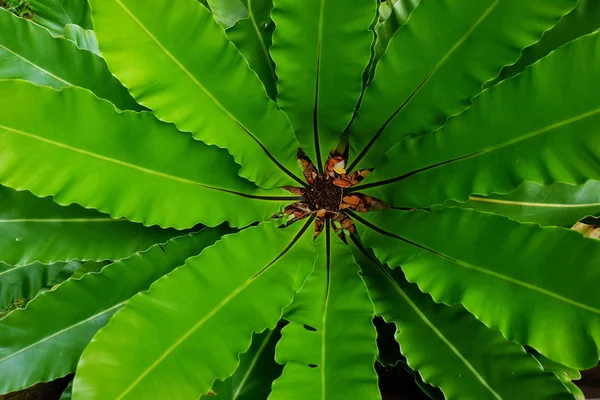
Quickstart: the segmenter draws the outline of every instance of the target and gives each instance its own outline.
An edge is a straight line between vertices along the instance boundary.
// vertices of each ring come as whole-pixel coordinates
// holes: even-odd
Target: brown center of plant
[[[355,230],[353,220],[347,215],[347,211],[365,212],[377,209],[382,209],[386,206],[380,201],[369,196],[349,191],[351,187],[358,184],[370,174],[370,170],[358,170],[348,174],[345,168],[347,159],[333,150],[324,165],[323,172],[319,172],[303,151],[299,150],[298,159],[302,167],[304,176],[308,184],[306,187],[284,187],[289,191],[302,197],[302,200],[287,206],[284,212],[275,217],[287,216],[288,220],[286,226],[294,222],[309,216],[315,216],[315,237],[319,235],[323,228],[325,219],[331,220],[334,229],[340,238],[344,239],[344,230],[354,234]]]

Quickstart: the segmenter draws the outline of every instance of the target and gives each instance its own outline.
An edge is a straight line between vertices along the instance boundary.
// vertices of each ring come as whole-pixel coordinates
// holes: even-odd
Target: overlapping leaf
[[[306,0],[301,2],[293,0],[275,0],[272,16],[276,26],[271,53],[275,62],[278,79],[278,105],[288,114],[301,145],[313,162],[321,170],[330,151],[336,147],[342,133],[350,121],[362,89],[362,74],[368,65],[373,34],[368,28],[374,19],[376,11],[376,2],[372,0]]]
[[[274,361],[275,352],[275,347],[281,336],[281,328],[285,324],[281,321],[274,330],[267,330],[259,334],[254,334],[250,348],[248,351],[240,356],[240,364],[236,369],[234,375],[223,381],[216,381],[212,388],[213,393],[202,397],[202,400],[211,400],[212,395],[216,395],[219,400],[254,400],[267,399],[271,390],[271,383],[281,374],[283,367]]]
[[[52,291],[44,293],[32,300],[25,309],[10,314],[0,322],[0,394],[30,386],[38,382],[49,381],[75,371],[78,360],[83,350],[97,330],[106,324],[110,317],[133,295],[148,288],[152,282],[184,263],[186,259],[197,254],[205,247],[213,244],[227,230],[218,228],[206,230],[174,239],[163,246],[157,245],[145,252],[137,253],[126,259],[113,263],[99,272],[86,274],[81,279],[69,280]]]
[[[534,358],[526,353],[522,347],[505,339],[500,333],[489,329],[459,305],[450,307],[434,303],[431,297],[420,292],[415,285],[408,283],[399,268],[392,270],[357,250],[354,255],[361,261],[361,268],[377,313],[398,326],[396,338],[401,345],[402,352],[413,369],[418,370],[424,381],[442,389],[447,400],[503,400],[555,399],[572,400],[572,396],[554,374],[546,372]]]
[[[65,263],[57,263],[49,265],[38,263],[27,265],[16,266],[0,263],[0,309],[4,308],[16,301],[21,299],[26,300],[33,298],[40,290],[51,282],[60,272],[65,267]]]
[[[500,214],[521,222],[533,222],[545,226],[560,226],[569,228],[584,217],[600,214],[600,182],[591,180],[582,185],[574,186],[558,182],[548,186],[542,186],[532,182],[525,182],[515,191],[506,195],[493,194],[486,197],[472,195],[467,203],[448,202],[447,205],[455,206]]]
[[[598,160],[600,156],[600,97],[595,94],[600,92],[600,34],[596,33],[580,38],[557,50],[515,78],[505,81],[485,91],[464,114],[449,121],[443,129],[413,140],[406,140],[393,148],[386,155],[386,164],[375,170],[365,187],[386,185],[372,189],[371,193],[395,206],[424,207],[453,199],[463,202],[472,194],[509,193],[527,180],[547,185],[557,182],[583,184],[589,179],[600,179]],[[577,74],[572,74],[574,64],[578,66]]]
[[[167,124],[157,121],[150,113],[116,112],[112,105],[79,88],[66,88],[59,92],[52,89],[36,87],[25,82],[5,81],[0,83],[0,106],[4,111],[0,116],[0,183],[13,188],[29,190],[38,196],[54,195],[58,204],[78,203],[87,208],[95,208],[116,218],[125,216],[131,221],[182,229],[191,227],[198,223],[215,226],[227,220],[234,226],[244,226],[255,221],[267,219],[289,200],[280,189],[272,191],[260,190],[237,175],[238,167],[225,151],[196,141]],[[36,113],[31,117],[22,104],[35,105]]]
[[[271,45],[273,32],[275,27],[270,15],[273,5],[273,0],[242,0],[243,5],[246,15],[240,19],[230,28],[226,32],[227,36],[241,53],[247,61],[251,69],[255,71],[265,87],[266,92],[272,100],[275,100],[277,93],[277,77],[275,71],[275,66],[269,51]],[[217,0],[222,3],[232,3],[228,0]]]
[[[379,163],[381,155],[393,145],[409,135],[429,132],[443,124],[448,117],[460,113],[469,105],[472,98],[480,92],[484,82],[495,77],[503,66],[515,62],[520,55],[521,49],[537,41],[545,30],[550,28],[577,3],[573,0],[538,0],[524,1],[480,0],[437,0],[422,4],[414,10],[408,23],[399,30],[390,42],[387,51],[378,64],[374,79],[365,92],[360,110],[350,129],[350,156],[353,160],[351,166],[374,166]]]
[[[112,71],[130,91],[137,101],[153,110],[158,119],[175,123],[180,130],[192,133],[196,139],[227,149],[242,167],[240,174],[263,187],[270,188],[303,182],[293,174],[300,172],[295,158],[298,146],[287,118],[268,98],[260,81],[205,7],[195,0],[156,0],[149,8],[145,0],[92,0],[94,26],[101,51]]]
[[[81,260],[116,260],[148,248],[154,244],[164,242],[178,234],[173,230],[164,230],[157,227],[148,228],[125,220],[116,220],[92,210],[88,210],[76,205],[62,207],[53,202],[50,198],[40,199],[27,192],[20,192],[0,186],[0,261],[15,266],[25,265],[37,262],[48,264],[60,261]]]
[[[291,302],[294,291],[298,290],[313,267],[315,258],[312,248],[312,233],[308,229],[311,220],[304,224],[297,223],[286,229],[281,229],[271,222],[244,230],[236,235],[226,236],[219,242],[171,273],[158,280],[148,292],[135,296],[92,341],[83,354],[74,385],[74,396],[80,399],[92,399],[169,398],[174,392],[181,398],[198,398],[209,391],[215,379],[222,380],[232,375],[239,362],[238,355],[249,349],[252,332],[274,329],[282,314],[282,308]]]
[[[592,367],[598,363],[600,340],[600,299],[595,288],[600,278],[600,271],[597,266],[600,261],[600,242],[584,239],[576,232],[560,228],[542,228],[533,224],[521,224],[501,216],[454,208],[429,212],[389,211],[370,213],[357,217],[361,237],[367,246],[372,247],[380,260],[392,266],[401,266],[409,281],[418,283],[420,289],[431,294],[436,301],[448,304],[461,303],[480,320],[493,329],[499,329],[507,338],[523,345],[529,345],[550,358],[568,366],[580,369]],[[578,279],[567,279],[575,273]]]
[[[91,30],[86,30],[77,25],[73,24],[69,24],[65,26],[64,31],[65,38],[66,38],[74,42],[80,49],[87,50],[94,53],[99,56],[101,56],[100,52],[99,52],[97,40],[93,31]]]
[[[75,24],[85,29],[92,29],[92,24],[90,16],[90,8],[87,0],[29,0],[34,13],[36,22],[48,29],[54,36],[62,36],[64,28],[67,24]]]
[[[326,231],[319,237],[317,262],[314,270],[284,316],[291,323],[282,330],[282,338],[276,348],[276,360],[285,365],[282,376],[274,382],[270,399],[341,399],[345,398],[372,399],[381,399],[377,385],[377,376],[373,366],[377,353],[375,329],[372,322],[373,306],[366,292],[366,288],[358,273],[359,269],[349,249],[327,225]]]
[[[30,81],[38,85],[50,86],[56,88],[68,86],[79,86],[90,90],[100,97],[109,100],[119,108],[137,110],[141,109],[118,80],[113,77],[104,60],[97,55],[80,50],[72,41],[61,38],[54,38],[44,29],[26,20],[18,17],[0,8],[0,79],[22,79]]]

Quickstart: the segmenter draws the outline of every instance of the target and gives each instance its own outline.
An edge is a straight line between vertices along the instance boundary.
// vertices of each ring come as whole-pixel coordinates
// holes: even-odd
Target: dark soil
[[[325,209],[332,212],[338,212],[343,194],[343,189],[333,184],[333,180],[328,176],[323,177],[319,176],[314,181],[313,185],[306,189],[305,196],[306,202],[311,210]]]

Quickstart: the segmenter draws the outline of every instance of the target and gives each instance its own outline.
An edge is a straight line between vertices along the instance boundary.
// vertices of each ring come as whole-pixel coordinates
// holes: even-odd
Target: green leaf
[[[585,396],[584,394],[573,381],[581,379],[581,374],[579,370],[567,367],[551,360],[539,354],[536,353],[532,355],[535,357],[545,370],[553,373],[560,379],[563,384],[576,400],[585,400]]]
[[[300,144],[320,171],[331,150],[336,148],[342,133],[350,121],[362,89],[362,74],[369,62],[373,32],[369,29],[376,11],[376,2],[372,0],[275,0],[272,16],[276,26],[271,53],[275,62],[278,79],[278,104],[289,116]]]
[[[600,214],[600,181],[591,180],[582,185],[574,186],[558,182],[548,186],[542,186],[532,182],[523,182],[516,191],[505,195],[493,194],[487,197],[477,196],[471,196],[466,204],[452,201],[447,202],[446,206],[455,206],[503,215],[520,222],[533,222],[543,226],[554,226],[571,227],[580,220],[586,217]]]
[[[565,365],[579,369],[590,368],[598,363],[600,339],[600,300],[596,288],[600,272],[597,267],[600,257],[600,242],[583,238],[579,233],[561,228],[542,228],[533,224],[523,224],[492,214],[454,208],[429,212],[385,211],[355,215],[361,237],[366,245],[373,248],[378,258],[391,266],[401,266],[409,281],[418,283],[421,290],[432,295],[435,301],[450,304],[460,303],[490,328],[499,330],[510,340],[533,347],[542,354]]]
[[[235,25],[239,20],[248,17],[247,7],[243,4],[241,0],[207,0],[209,7],[213,14],[214,18],[224,29],[228,29]]]
[[[14,266],[6,264],[0,262],[0,309],[4,309],[9,305],[18,300],[23,299],[27,300],[33,298],[40,290],[51,282],[60,272],[65,267],[65,263],[58,263],[50,265],[46,265],[39,263],[28,265]]]
[[[164,242],[178,234],[173,230],[164,230],[157,227],[148,228],[125,220],[113,219],[94,210],[88,210],[76,205],[61,207],[49,198],[40,199],[27,192],[21,192],[0,186],[0,261],[16,266],[38,262],[49,264],[60,261],[83,260],[116,260],[148,248],[154,244]]]
[[[533,45],[525,49],[517,63],[513,65],[505,67],[498,78],[489,83],[490,86],[500,81],[513,76],[523,71],[526,67],[531,65],[554,50],[570,41],[592,32],[600,28],[600,2],[593,0],[579,0],[577,6],[568,14],[563,17],[558,24],[544,34],[541,40]]]
[[[381,2],[379,6],[379,19],[375,27],[376,39],[374,49],[373,59],[370,64],[368,82],[371,82],[374,76],[377,64],[387,49],[389,42],[401,26],[405,24],[413,11],[419,4],[421,0],[392,0],[389,2]]]
[[[318,256],[315,268],[287,311],[285,318],[291,322],[282,331],[282,338],[276,349],[276,361],[285,365],[282,376],[274,382],[270,399],[323,399],[327,398],[346,399],[380,399],[374,364],[377,355],[376,332],[372,322],[373,306],[367,294],[365,285],[359,274],[359,268],[352,257],[350,250],[334,233],[327,222],[326,230],[318,240]]]
[[[277,80],[274,63],[269,52],[271,46],[273,33],[275,26],[271,18],[270,14],[273,8],[273,0],[245,0],[243,1],[247,16],[239,20],[230,28],[226,32],[227,36],[244,57],[253,71],[255,71],[263,84],[268,95],[272,100],[276,100],[277,90],[276,84]],[[220,0],[220,2],[229,2],[229,0]]]
[[[64,29],[64,37],[72,41],[81,49],[90,51],[101,57],[101,55],[98,48],[98,44],[94,32],[91,30],[86,30],[77,25],[73,24],[67,24]]]
[[[573,399],[556,375],[546,372],[534,358],[526,353],[522,347],[505,339],[500,333],[489,329],[459,305],[451,307],[434,303],[430,296],[420,292],[415,285],[408,283],[399,268],[392,270],[366,255],[360,249],[354,252],[361,265],[361,269],[377,314],[398,326],[396,337],[410,367],[418,371],[425,382],[441,388],[447,400],[480,400],[487,399],[498,400],[507,399],[514,400]]]
[[[35,21],[49,30],[55,36],[62,36],[66,24],[75,24],[80,26],[85,29],[92,29],[92,24],[90,16],[90,9],[87,0],[29,0],[35,16]]]
[[[30,81],[38,85],[50,86],[58,89],[67,86],[79,86],[90,90],[100,97],[112,101],[119,109],[127,109],[140,110],[141,108],[133,99],[122,85],[109,71],[105,62],[102,58],[92,53],[80,50],[72,41],[61,38],[55,38],[50,35],[47,30],[25,19],[20,18],[0,8],[0,79],[21,79]]]
[[[274,328],[282,315],[282,308],[292,301],[293,292],[298,290],[314,265],[314,258],[310,220],[304,224],[298,223],[282,230],[273,223],[265,223],[225,237],[219,242],[171,273],[158,280],[148,292],[137,295],[113,318],[108,326],[100,331],[85,351],[80,362],[74,385],[75,399],[115,399],[170,398],[175,392],[179,398],[198,398],[209,391],[215,379],[222,380],[232,375],[239,363],[238,356],[249,348],[252,333]]]
[[[254,334],[250,349],[245,353],[240,356],[240,363],[235,371],[234,375],[224,381],[216,381],[212,388],[219,400],[254,400],[267,399],[270,392],[272,382],[281,374],[283,367],[275,362],[275,347],[281,336],[281,329],[284,324],[281,321],[274,330],[267,330],[259,334]],[[215,398],[210,395],[201,397],[204,400],[211,400]]]
[[[296,158],[298,145],[293,136],[293,131],[284,113],[267,97],[261,82],[232,43],[228,41],[221,27],[217,24],[208,10],[195,0],[155,0],[150,8],[145,0],[92,0],[94,26],[101,51],[112,71],[130,91],[139,103],[153,110],[158,119],[174,123],[182,131],[191,132],[196,139],[228,150],[242,167],[239,173],[262,187],[270,188],[304,182],[294,175],[299,169]]]
[[[112,105],[79,88],[66,88],[59,92],[52,89],[37,87],[25,82],[5,81],[0,83],[0,147],[0,183],[13,188],[29,190],[39,197],[53,195],[56,202],[65,205],[75,202],[87,208],[95,208],[116,218],[125,217],[131,221],[180,229],[185,229],[200,223],[213,227],[227,220],[234,226],[245,226],[255,221],[268,219],[293,197],[284,196],[284,190],[261,190],[237,175],[238,167],[227,152],[194,140],[189,136],[177,131],[173,125],[159,122],[150,113],[116,112]],[[32,105],[36,111],[33,115],[22,104]]]
[[[357,116],[350,128],[350,147],[351,167],[372,167],[379,164],[381,155],[396,143],[410,135],[430,132],[444,124],[448,117],[460,113],[470,105],[471,99],[481,91],[484,82],[495,77],[503,66],[515,62],[520,55],[521,49],[535,42],[565,14],[574,7],[576,0],[540,0],[518,1],[486,0],[438,0],[422,4],[414,10],[408,22],[394,35],[385,54],[380,61],[373,81],[366,90]]]
[[[204,248],[213,244],[227,229],[207,229],[200,232],[173,239],[163,246],[157,245],[147,251],[134,254],[129,258],[110,264],[99,272],[86,274],[80,279],[68,280],[53,291],[45,292],[28,303],[27,308],[10,314],[0,322],[0,394],[22,389],[38,382],[49,381],[75,371],[78,359],[92,337],[131,296],[148,288],[152,282],[184,263],[186,259],[196,254]]]
[[[448,198],[464,203],[471,194],[486,196],[491,193],[510,193],[526,180],[548,185],[558,182],[580,185],[591,179],[600,179],[598,160],[600,156],[600,133],[597,128],[600,120],[600,73],[600,34],[593,34],[581,38],[557,50],[518,76],[486,90],[460,118],[452,118],[443,129],[416,139],[405,140],[386,153],[386,164],[376,169],[363,188],[378,187],[369,192],[395,206],[422,207],[444,203]],[[576,74],[572,74],[573,64],[582,66]]]

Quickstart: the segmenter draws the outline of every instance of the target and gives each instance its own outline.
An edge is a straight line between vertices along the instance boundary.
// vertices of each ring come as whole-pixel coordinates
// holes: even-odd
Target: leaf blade
[[[52,194],[57,203],[67,205],[75,202],[87,208],[95,208],[116,218],[125,217],[133,222],[186,229],[200,223],[215,227],[227,219],[235,226],[244,226],[256,221],[268,219],[295,196],[286,196],[283,190],[261,190],[237,175],[238,168],[226,152],[213,146],[207,146],[176,130],[172,125],[159,122],[150,113],[116,112],[113,106],[78,88],[65,88],[58,92],[52,89],[37,87],[25,82],[3,81],[0,85],[0,103],[7,112],[0,115],[0,152],[4,161],[0,166],[0,182],[9,187],[28,190],[41,198]],[[38,110],[34,119],[19,104],[34,103]],[[227,210],[242,207],[244,212],[232,214]],[[54,120],[53,124],[47,128],[42,121]],[[73,135],[72,132],[88,132],[88,135]],[[41,181],[38,176],[53,177]],[[91,170],[95,179],[89,179]]]
[[[281,309],[291,301],[293,291],[298,289],[313,265],[314,257],[311,250],[312,233],[307,232],[310,221],[303,225],[296,224],[286,229],[279,229],[274,223],[264,223],[256,227],[248,228],[237,234],[227,236],[197,257],[188,260],[185,266],[158,280],[149,292],[135,296],[95,338],[82,356],[74,386],[74,394],[82,398],[136,398],[140,396],[167,396],[175,390],[182,397],[199,397],[210,389],[215,378],[224,379],[232,374],[239,361],[237,356],[250,346],[251,332],[274,328],[281,315]],[[156,330],[156,335],[127,343],[114,340],[114,334],[122,329],[146,330],[142,326]],[[205,267],[208,265],[228,265],[228,271]],[[256,253],[261,243],[271,243],[271,247]],[[126,373],[115,374],[115,365],[120,365]],[[103,384],[108,376],[112,385]],[[172,312],[173,306],[179,310],[175,316]],[[183,367],[187,374],[176,373]],[[222,334],[215,335],[220,326]]]
[[[298,146],[287,118],[266,95],[258,78],[248,67],[247,63],[225,36],[222,28],[216,23],[208,10],[195,0],[157,1],[151,9],[143,0],[93,0],[91,4],[94,10],[93,18],[100,49],[111,69],[140,103],[150,108],[160,120],[175,123],[180,130],[191,133],[196,139],[228,150],[242,167],[239,174],[265,188],[279,187],[303,182],[294,174],[298,172],[296,156]],[[176,34],[167,27],[172,23],[180,28]],[[189,51],[190,47],[196,48],[194,52]],[[188,99],[183,104],[181,98]]]
[[[97,330],[106,324],[115,311],[123,306],[126,300],[137,293],[148,288],[152,282],[184,263],[187,259],[219,239],[226,229],[219,228],[206,230],[171,240],[162,247],[158,245],[130,257],[107,266],[98,272],[86,274],[79,279],[70,279],[54,290],[42,294],[31,301],[26,308],[17,313],[12,313],[0,322],[2,345],[0,349],[0,393],[10,392],[28,387],[38,382],[49,381],[75,371],[76,364],[83,350]]]

